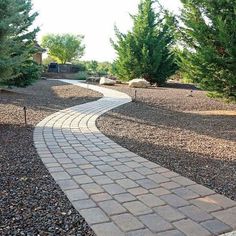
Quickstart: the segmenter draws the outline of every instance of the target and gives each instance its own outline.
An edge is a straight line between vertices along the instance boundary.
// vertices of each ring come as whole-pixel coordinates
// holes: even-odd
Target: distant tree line
[[[89,74],[95,76],[109,76],[115,73],[112,72],[112,66],[113,64],[109,62],[99,62],[95,60],[90,60],[92,61],[86,61],[74,62],[74,66],[75,64],[80,70],[81,71],[85,71]]]

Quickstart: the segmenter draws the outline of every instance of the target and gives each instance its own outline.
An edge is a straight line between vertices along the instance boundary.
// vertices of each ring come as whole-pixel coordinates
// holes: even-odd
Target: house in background
[[[44,52],[46,52],[45,48],[44,50],[36,41],[35,46],[35,48],[37,52],[33,55],[33,60],[39,64],[41,65],[42,64],[43,56],[42,56]]]

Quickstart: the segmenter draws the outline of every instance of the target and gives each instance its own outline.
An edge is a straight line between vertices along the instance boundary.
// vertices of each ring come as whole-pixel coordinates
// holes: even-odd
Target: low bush
[[[43,67],[32,60],[27,60],[16,70],[15,71],[16,74],[18,74],[20,75],[16,77],[9,80],[8,80],[6,84],[3,83],[3,85],[11,86],[24,87],[25,87],[31,84],[38,79],[39,79],[42,73]]]
[[[74,75],[74,77],[75,79],[80,80],[86,80],[88,76],[87,73],[88,72],[82,71],[79,72]]]

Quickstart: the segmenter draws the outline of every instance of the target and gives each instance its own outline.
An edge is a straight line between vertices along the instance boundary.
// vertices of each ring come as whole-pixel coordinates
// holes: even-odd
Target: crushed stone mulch
[[[85,221],[73,207],[49,173],[39,157],[33,144],[33,130],[36,124],[49,115],[61,109],[96,100],[102,96],[98,93],[84,89],[78,86],[69,85],[58,81],[52,81],[42,80],[29,87],[0,92],[0,235],[86,235],[95,235]],[[24,125],[23,107],[27,107],[27,126]]]
[[[236,103],[229,104],[219,100],[211,99],[206,96],[206,92],[199,90],[190,85],[175,84],[173,83],[165,87],[154,87],[147,89],[136,89],[137,93],[136,101],[124,105],[106,113],[98,119],[97,125],[102,132],[110,138],[121,145],[147,159],[159,164],[210,188],[232,199],[236,199]],[[111,88],[127,93],[134,98],[134,90],[125,85],[116,85]]]

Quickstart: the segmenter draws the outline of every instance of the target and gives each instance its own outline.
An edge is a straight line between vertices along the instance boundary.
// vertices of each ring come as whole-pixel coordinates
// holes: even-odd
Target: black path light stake
[[[26,114],[27,109],[24,105],[23,109],[24,113],[24,117],[25,125],[27,125],[27,112]]]
[[[133,101],[136,102],[137,96],[137,91],[138,90],[134,89],[134,96]]]
[[[191,90],[189,95],[187,96],[189,97],[193,97],[193,90]]]

